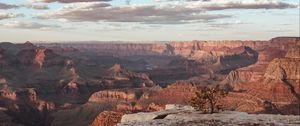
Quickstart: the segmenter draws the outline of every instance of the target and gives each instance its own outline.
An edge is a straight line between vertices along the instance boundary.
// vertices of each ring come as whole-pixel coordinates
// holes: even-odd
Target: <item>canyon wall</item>
[[[66,48],[73,48],[78,49],[82,51],[86,51],[91,50],[98,52],[102,52],[101,56],[102,55],[106,55],[111,54],[118,56],[146,55],[177,55],[185,57],[193,57],[193,55],[201,55],[202,51],[205,51],[213,53],[217,55],[223,54],[233,48],[241,47],[246,46],[256,50],[265,48],[269,46],[281,48],[285,48],[290,45],[295,43],[299,38],[294,38],[287,43],[284,38],[275,38],[270,41],[242,41],[238,40],[230,41],[231,40],[223,41],[203,41],[181,42],[177,42],[163,43],[153,44],[131,43],[118,44],[112,43],[114,44],[104,43],[74,43],[50,44],[40,43],[36,45],[40,46],[44,46],[49,48],[53,48],[59,50],[59,49],[67,51]]]

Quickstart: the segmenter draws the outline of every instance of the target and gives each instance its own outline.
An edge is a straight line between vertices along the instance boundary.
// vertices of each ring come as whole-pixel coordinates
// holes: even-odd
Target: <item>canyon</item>
[[[115,125],[121,121],[122,115],[139,112],[150,112],[164,110],[166,104],[178,104],[187,105],[199,87],[219,85],[230,94],[221,100],[226,110],[244,112],[252,114],[267,114],[300,115],[300,37],[278,37],[264,41],[257,41],[253,40],[243,41],[238,40],[230,41],[196,41],[157,43],[98,43],[94,42],[78,43],[31,43],[17,44],[6,42],[0,43],[0,123],[5,125],[16,126],[22,125],[27,126],[78,126]],[[233,117],[237,113],[231,113]]]

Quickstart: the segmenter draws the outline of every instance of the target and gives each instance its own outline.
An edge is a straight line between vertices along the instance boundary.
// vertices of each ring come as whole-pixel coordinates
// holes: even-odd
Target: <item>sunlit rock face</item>
[[[286,94],[290,94],[291,96],[290,97],[295,99],[297,99],[293,101],[300,101],[300,74],[300,50],[299,46],[298,46],[291,48],[287,53],[285,57],[283,58],[274,59],[269,65],[264,76],[265,78],[265,83],[272,89],[276,89],[278,93],[281,93],[282,95]],[[279,86],[275,87],[276,84],[282,84]],[[281,87],[283,88],[278,88]]]
[[[135,93],[131,92],[133,93],[128,93],[120,91],[101,91],[96,93],[95,93],[89,98],[89,102],[107,102],[117,100],[124,100],[128,101],[130,100],[132,101],[136,99],[136,97]]]
[[[300,72],[299,47],[295,45],[286,51],[286,55],[279,58],[275,58],[266,65],[265,64],[264,74],[260,74],[259,79],[253,79],[253,71],[256,65],[252,66],[252,69],[240,69],[236,71],[231,72],[222,83],[226,85],[232,90],[239,91],[235,93],[230,93],[226,100],[225,104],[230,105],[226,107],[237,106],[236,109],[240,111],[255,112],[271,112],[285,114],[289,113],[294,114],[299,114],[299,111],[297,111],[297,107],[299,103],[300,99],[300,94],[299,90],[300,85],[299,80],[300,75],[299,70]],[[266,103],[270,103],[271,106],[267,107]],[[237,99],[235,97],[241,97]],[[247,99],[249,100],[242,100]]]
[[[115,65],[108,69],[105,73],[104,77],[108,79],[108,80],[112,80],[116,82],[117,83],[121,83],[118,85],[113,85],[117,87],[119,86],[122,87],[151,87],[157,85],[151,80],[147,74],[143,73],[139,73],[133,72],[125,68],[119,64],[115,64]]]
[[[120,123],[120,121],[122,117],[123,113],[114,112],[108,111],[103,111],[105,112],[101,112],[89,126],[114,126],[119,123]]]
[[[43,66],[45,58],[45,49],[27,49],[29,50],[24,50],[20,51],[17,55],[18,55],[18,60],[19,60],[21,64],[27,65],[31,65],[41,68]]]
[[[287,53],[285,57],[288,58],[292,58],[299,59],[300,57],[300,46],[296,46],[296,47],[291,48]]]
[[[287,79],[288,80],[299,80],[300,78],[300,59],[288,58],[283,58],[281,59],[275,59],[271,62],[266,71],[265,77],[269,79],[271,79],[275,80],[275,79],[279,80],[283,80]]]
[[[287,52],[285,57],[283,58],[279,58],[275,59],[271,62],[270,63],[266,71],[265,76],[267,79],[288,80],[300,80],[300,46],[298,46],[293,48],[292,48]]]

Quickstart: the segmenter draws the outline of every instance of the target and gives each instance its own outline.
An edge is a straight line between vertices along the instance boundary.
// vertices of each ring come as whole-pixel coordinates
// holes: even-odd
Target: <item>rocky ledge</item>
[[[196,111],[187,106],[183,106],[167,105],[165,110],[156,112],[146,113],[128,114],[123,116],[121,122],[118,126],[158,126],[208,126],[206,125],[215,126],[293,126],[300,125],[300,117],[292,115],[283,115],[261,114],[248,114],[244,112],[226,111],[218,113],[210,114],[204,114],[199,111]]]

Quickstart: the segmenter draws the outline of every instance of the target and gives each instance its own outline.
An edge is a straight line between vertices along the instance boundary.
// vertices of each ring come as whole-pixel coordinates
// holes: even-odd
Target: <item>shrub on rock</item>
[[[207,112],[212,114],[213,113],[218,112],[223,109],[219,102],[221,101],[219,100],[227,95],[227,92],[223,90],[220,86],[215,86],[217,87],[208,88],[210,87],[202,87],[196,92],[196,96],[191,99],[190,101],[190,105],[195,108],[195,109],[199,111],[203,111],[204,113],[208,113]]]

